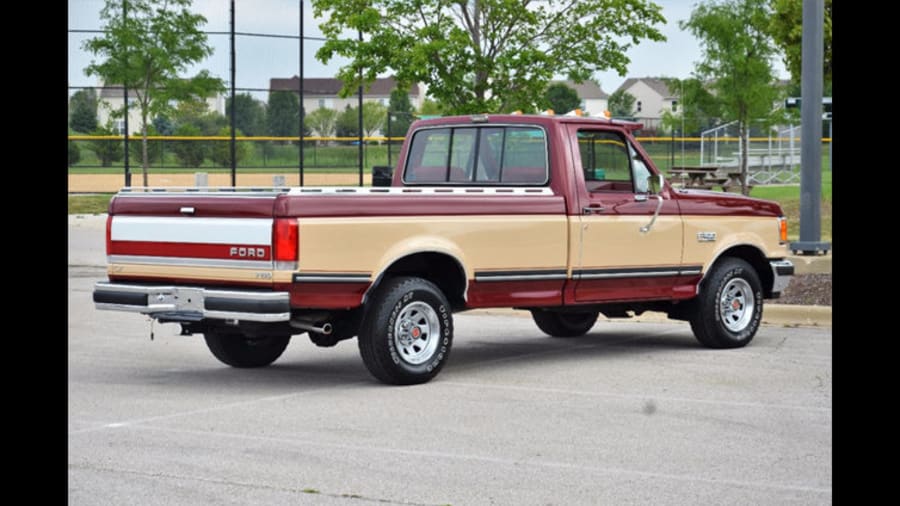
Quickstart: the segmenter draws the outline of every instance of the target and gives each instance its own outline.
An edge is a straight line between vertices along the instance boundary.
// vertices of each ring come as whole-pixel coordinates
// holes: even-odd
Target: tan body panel
[[[703,265],[703,273],[707,272],[711,264],[725,251],[735,246],[746,245],[756,247],[768,258],[783,258],[789,253],[786,244],[779,244],[779,231],[777,218],[770,217],[718,216],[684,216],[684,239],[683,264]],[[715,241],[702,242],[698,240],[698,233],[711,233],[717,234]]]
[[[244,284],[255,283],[269,285],[272,281],[272,271],[265,269],[245,269],[210,267],[159,265],[152,265],[136,263],[130,264],[110,264],[106,270],[111,277],[154,278],[164,278],[185,279],[201,281],[212,281],[218,283],[227,283],[232,282]]]
[[[373,279],[399,258],[423,251],[445,253],[457,259],[464,268],[467,280],[474,279],[475,272],[489,270],[565,269],[568,251],[567,217],[538,215],[512,216],[494,216],[375,217],[367,218],[305,218],[300,220],[299,272],[356,272],[371,273]]]
[[[579,247],[580,255],[573,267],[588,269],[597,268],[671,266],[680,264],[682,260],[682,224],[681,217],[676,215],[660,215],[647,233],[640,232],[640,228],[650,223],[650,217],[642,215],[631,215],[619,216],[605,215],[603,216],[584,216],[580,218],[581,223],[580,232],[571,236],[573,241],[584,241]]]

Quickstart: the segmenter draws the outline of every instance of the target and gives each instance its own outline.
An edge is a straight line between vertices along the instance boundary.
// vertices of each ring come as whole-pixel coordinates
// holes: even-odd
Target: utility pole
[[[230,131],[231,135],[230,144],[231,176],[231,186],[236,187],[236,113],[235,115],[236,105],[235,94],[236,90],[235,81],[236,71],[235,34],[235,2],[230,0],[230,56],[231,104],[230,111],[231,119],[230,124],[231,126]]]
[[[821,162],[823,66],[824,14],[824,0],[803,0],[802,23],[801,106],[801,163],[800,240],[789,245],[791,250],[803,255],[814,255],[828,252],[831,247],[830,243],[821,241]]]

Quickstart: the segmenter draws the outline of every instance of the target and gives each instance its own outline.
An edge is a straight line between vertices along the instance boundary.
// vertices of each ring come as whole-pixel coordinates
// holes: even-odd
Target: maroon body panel
[[[532,281],[486,282],[478,282],[470,279],[468,289],[467,308],[510,307],[549,306],[557,306],[562,305],[562,288],[565,281],[559,280]]]
[[[678,201],[682,215],[746,216],[778,217],[784,215],[778,203],[735,194],[703,190],[679,190],[672,193]]]
[[[272,218],[275,195],[245,196],[235,196],[218,194],[190,195],[181,194],[157,195],[139,193],[133,195],[123,194],[118,195],[111,200],[109,208],[110,214],[119,215],[133,215],[167,217],[185,216],[181,208],[192,207],[195,211],[189,216],[196,217],[262,218]]]
[[[290,295],[290,305],[294,308],[332,309],[348,309],[360,306],[363,296],[370,286],[369,282],[359,283],[331,283],[300,282],[296,283],[274,283],[273,288],[277,291],[288,291]]]

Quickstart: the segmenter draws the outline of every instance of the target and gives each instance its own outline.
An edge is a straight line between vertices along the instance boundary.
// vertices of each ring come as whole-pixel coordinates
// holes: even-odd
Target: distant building
[[[637,120],[653,118],[652,119],[662,118],[664,111],[677,112],[678,97],[668,87],[662,79],[649,77],[629,78],[615,91],[624,91],[635,97],[635,101],[633,117]]]
[[[305,112],[309,113],[321,107],[335,110],[341,113],[347,106],[356,107],[358,99],[356,95],[345,98],[339,97],[339,92],[343,86],[343,82],[335,78],[304,78],[303,95],[303,105]],[[388,107],[391,93],[396,87],[396,80],[392,77],[376,78],[367,91],[364,87],[363,98],[364,102],[377,102]],[[300,92],[300,79],[296,75],[290,78],[270,78],[270,91],[287,91]],[[408,91],[413,108],[418,109],[423,101],[418,84],[413,84]]]
[[[579,107],[586,115],[597,117],[603,117],[608,108],[608,94],[604,92],[598,84],[592,81],[586,81],[578,85],[569,79],[564,81],[553,81],[549,84],[554,84],[561,83],[575,90],[581,102]],[[553,111],[558,114],[564,114],[570,111]]]
[[[113,112],[122,108],[124,104],[124,91],[122,87],[117,85],[106,86],[102,85],[94,91],[99,90],[97,111],[98,125],[105,126],[112,117]],[[141,118],[140,109],[134,91],[129,90],[128,98],[129,110],[128,120],[129,134],[136,134],[140,132],[141,124]],[[205,99],[210,112],[217,112],[224,115],[225,111],[225,97],[219,93]],[[124,118],[118,118],[112,120],[114,130],[119,133],[124,132]],[[148,118],[148,122],[152,122],[153,118]]]

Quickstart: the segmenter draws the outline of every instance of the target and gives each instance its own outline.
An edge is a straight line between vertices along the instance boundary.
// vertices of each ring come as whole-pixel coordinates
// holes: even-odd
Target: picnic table
[[[718,166],[698,165],[683,165],[681,166],[673,166],[669,171],[669,175],[681,177],[685,181],[685,186],[694,187],[707,187],[708,183],[706,181],[707,177],[713,177],[719,168]]]

